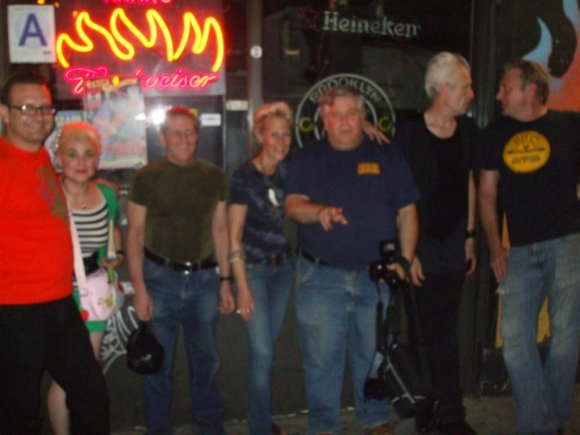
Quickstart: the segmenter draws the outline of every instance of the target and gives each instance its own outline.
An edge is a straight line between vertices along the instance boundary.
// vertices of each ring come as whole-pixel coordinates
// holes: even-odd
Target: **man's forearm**
[[[298,195],[292,195],[286,198],[285,207],[287,217],[292,220],[301,224],[307,224],[318,223],[320,219],[319,214],[325,206],[321,204],[313,203],[306,197]]]
[[[418,241],[419,233],[417,210],[415,204],[411,204],[399,209],[398,218],[399,241],[401,248],[401,255],[410,262],[412,262],[414,258]]]
[[[501,248],[501,242],[497,212],[497,182],[493,173],[486,171],[482,171],[479,193],[479,207],[480,215],[489,248],[493,252]]]
[[[136,234],[132,234],[129,230],[127,237],[127,244],[126,248],[127,256],[127,262],[129,274],[132,284],[136,292],[142,292],[146,291],[143,273],[143,263],[144,253],[143,238]]]
[[[467,229],[471,230],[475,229],[475,216],[476,212],[477,192],[476,186],[475,184],[473,171],[470,171],[468,181],[468,214]]]
[[[127,205],[128,228],[127,233],[127,244],[126,248],[128,268],[130,277],[136,293],[146,292],[143,270],[144,248],[145,230],[146,208],[130,201]]]
[[[215,250],[216,260],[218,264],[221,276],[230,276],[230,265],[228,260],[229,248],[229,240],[227,224],[226,206],[224,200],[218,203],[212,222],[212,234]]]

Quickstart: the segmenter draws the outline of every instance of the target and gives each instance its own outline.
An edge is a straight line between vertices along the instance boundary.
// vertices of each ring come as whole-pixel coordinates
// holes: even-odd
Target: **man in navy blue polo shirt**
[[[383,148],[363,136],[364,98],[347,88],[335,88],[326,92],[319,101],[326,134],[326,138],[298,152],[290,165],[286,191],[286,211],[289,218],[298,222],[298,241],[301,254],[297,263],[297,298],[296,303],[304,366],[309,417],[308,434],[335,433],[340,430],[340,401],[347,350],[350,357],[357,417],[376,434],[394,433],[388,400],[364,400],[363,389],[365,378],[370,368],[375,348],[375,315],[378,298],[377,287],[370,279],[367,266],[379,258],[379,245],[382,240],[399,239],[401,253],[409,262],[413,260],[418,234],[417,217],[415,203],[420,197],[405,160],[395,147]],[[389,297],[386,287],[381,285],[382,299],[386,303]],[[393,268],[403,278],[402,267],[393,264]]]

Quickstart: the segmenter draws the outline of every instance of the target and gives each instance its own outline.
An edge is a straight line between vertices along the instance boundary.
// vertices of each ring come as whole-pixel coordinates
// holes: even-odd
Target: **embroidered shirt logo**
[[[549,160],[551,149],[549,142],[545,136],[538,132],[529,130],[521,132],[513,136],[508,142],[504,148],[503,153],[503,160],[508,168],[517,173],[527,173],[534,172],[542,168]]]
[[[46,202],[49,206],[53,216],[59,219],[62,219],[64,223],[68,225],[68,216],[66,203],[58,185],[55,177],[49,168],[40,165],[36,170],[36,174],[40,181],[38,185],[37,190],[40,195]]]
[[[358,164],[357,173],[359,175],[380,175],[380,167],[378,163],[369,162],[369,163],[362,162]]]

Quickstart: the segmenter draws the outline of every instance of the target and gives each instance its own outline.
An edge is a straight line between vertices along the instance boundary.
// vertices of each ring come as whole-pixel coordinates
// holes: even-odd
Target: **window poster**
[[[145,124],[145,105],[141,87],[137,78],[111,78],[107,77],[87,81],[83,101],[87,120],[98,129],[101,137],[101,150],[100,169],[109,169],[138,168],[147,163],[147,154]]]
[[[549,106],[555,109],[580,111],[580,53],[579,49],[580,21],[580,3],[576,0],[556,0],[552,1],[534,1],[529,3],[511,2],[502,3],[499,12],[499,18],[507,25],[500,27],[498,51],[499,57],[503,62],[512,58],[521,57],[538,62],[544,66],[550,75],[550,93]]]
[[[61,168],[56,164],[55,156],[58,145],[58,140],[62,127],[67,124],[73,122],[85,121],[85,113],[81,110],[63,110],[57,112],[55,118],[55,127],[49,137],[45,140],[44,145],[50,156],[53,165],[59,173]]]
[[[537,21],[540,28],[540,38],[537,45],[526,57],[531,60],[535,60],[545,65],[550,73],[550,79],[551,97],[549,103],[550,107],[558,109],[580,111],[580,58],[578,50],[578,36],[580,32],[580,5],[577,0],[561,0],[561,7],[550,9],[554,17]]]

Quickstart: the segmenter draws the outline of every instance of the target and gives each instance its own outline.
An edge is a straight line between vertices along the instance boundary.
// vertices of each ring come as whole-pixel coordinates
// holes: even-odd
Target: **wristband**
[[[220,276],[219,279],[220,282],[226,281],[231,282],[233,282],[233,277],[231,276]]]
[[[116,254],[119,255],[125,256],[125,254],[124,250],[118,250],[117,249]]]
[[[470,229],[472,230],[467,230],[466,233],[465,238],[467,239],[471,238],[475,238],[476,234],[476,230],[474,229]]]

